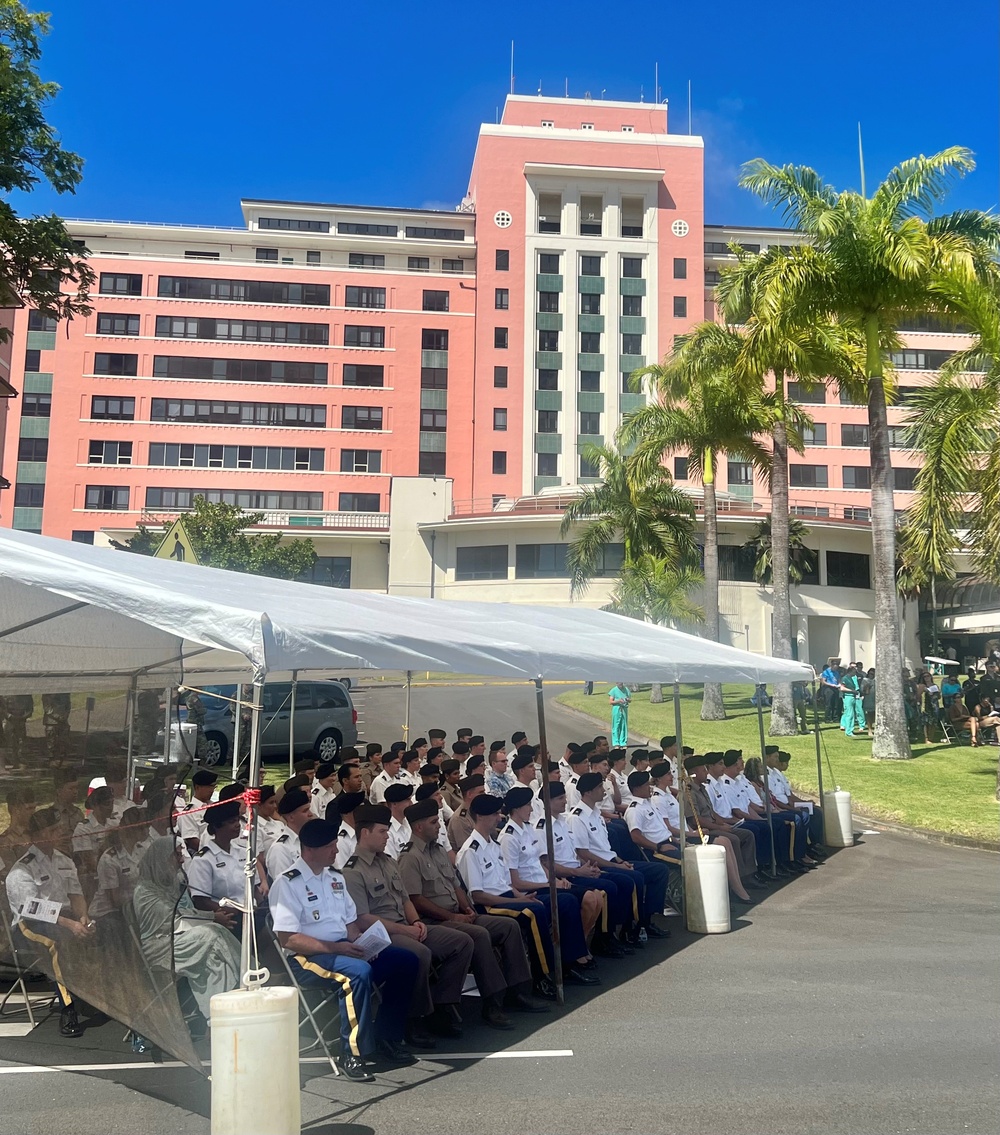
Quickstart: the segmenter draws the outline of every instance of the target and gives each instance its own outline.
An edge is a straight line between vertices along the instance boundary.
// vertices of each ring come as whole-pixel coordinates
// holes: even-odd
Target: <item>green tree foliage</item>
[[[787,574],[791,583],[799,584],[807,573],[811,573],[815,567],[813,552],[806,545],[805,540],[808,529],[800,520],[788,517],[784,561],[787,565]],[[775,548],[772,532],[772,519],[768,518],[758,523],[745,546],[755,553],[755,561],[753,571],[754,579],[763,586],[772,585]]]
[[[18,307],[27,304],[58,320],[89,314],[88,291],[94,276],[58,215],[20,217],[7,198],[14,191],[28,192],[43,180],[59,193],[73,192],[82,175],[82,158],[63,148],[58,136],[45,119],[45,110],[59,89],[55,83],[42,81],[36,69],[41,55],[39,38],[49,32],[48,15],[28,12],[18,0],[0,0],[0,307]],[[8,338],[10,332],[0,327],[0,338]]]

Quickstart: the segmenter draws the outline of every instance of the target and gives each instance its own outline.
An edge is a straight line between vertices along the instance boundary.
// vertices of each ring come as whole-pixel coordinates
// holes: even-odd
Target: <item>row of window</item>
[[[599,332],[586,332],[579,332],[579,351],[583,354],[601,354],[603,334]],[[537,333],[537,350],[541,352],[558,352],[560,348],[560,331],[541,329]],[[642,343],[643,335],[634,333],[622,333],[620,337],[620,354],[625,355],[637,356],[643,354]],[[495,340],[495,347],[506,347],[508,342],[505,328],[497,328],[496,331],[503,331],[502,341]]]
[[[578,234],[584,236],[605,236],[604,201],[602,196],[594,194],[581,194],[578,203]],[[537,232],[544,234],[560,234],[563,228],[563,199],[561,193],[543,192],[537,195]],[[645,208],[644,198],[639,197],[624,197],[621,201],[619,213],[619,235],[625,238],[642,237]]]
[[[170,488],[151,487],[146,489],[144,507],[149,510],[184,511],[192,508],[195,498],[201,496],[211,503],[225,503],[250,511],[323,511],[325,495],[321,492],[304,492]],[[85,487],[85,508],[107,511],[128,511],[130,504],[130,490],[129,486],[89,485]],[[338,510],[344,512],[380,512],[381,494],[345,492],[338,495]],[[44,500],[44,485],[19,485],[17,490],[32,490],[23,494],[23,500],[15,498],[16,506],[41,507]]]
[[[581,315],[602,315],[604,296],[600,293],[580,293],[578,297],[578,310]],[[539,291],[537,294],[536,309],[539,313],[560,313],[562,292]],[[620,296],[620,315],[625,316],[636,316],[641,317],[644,313],[644,296]]]
[[[793,488],[829,488],[828,466],[824,465],[809,465],[791,464],[789,468],[789,485]],[[871,487],[871,477],[870,468],[866,466],[842,466],[843,487],[847,489],[867,489]],[[893,468],[894,488],[898,491],[913,491],[918,470],[914,468]]]
[[[578,260],[579,276],[598,277],[604,276],[604,254],[594,253],[580,253]],[[562,270],[562,253],[542,252],[538,256],[538,273],[543,274],[560,274]],[[622,278],[642,278],[644,257],[621,256],[620,261],[620,274]],[[686,261],[684,269],[686,275]]]
[[[162,298],[173,298],[280,304],[330,306],[330,285],[314,283],[293,283],[273,281],[240,280],[191,277],[159,276],[157,295]]]
[[[232,402],[189,399],[167,399],[153,398],[151,402],[150,420],[185,423],[215,423],[231,425],[253,425],[286,426],[298,428],[323,428],[327,424],[326,406],[293,404]],[[136,399],[131,397],[92,396],[90,418],[100,420],[135,420]],[[341,408],[341,429],[382,431],[384,420],[383,407],[346,405]],[[51,402],[49,394],[45,397],[44,409],[50,412]],[[49,416],[39,413],[36,403],[30,416]]]

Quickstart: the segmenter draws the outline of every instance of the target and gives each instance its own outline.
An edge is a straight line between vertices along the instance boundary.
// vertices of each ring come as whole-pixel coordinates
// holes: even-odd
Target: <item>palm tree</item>
[[[635,446],[636,457],[646,471],[661,468],[664,452],[681,450],[689,453],[689,469],[701,479],[704,499],[704,576],[705,634],[715,642],[719,636],[719,558],[716,471],[721,452],[748,462],[763,472],[769,468],[770,454],[757,438],[770,428],[759,389],[739,380],[734,371],[739,338],[715,323],[703,323],[681,339],[666,362],[641,369],[633,374],[633,384],[648,383],[657,393],[659,399],[627,415],[619,431],[620,445]],[[704,720],[721,720],[726,717],[720,683],[705,683],[701,715]]]
[[[571,577],[571,594],[584,591],[592,578],[602,573],[605,549],[616,543],[623,544],[623,570],[645,555],[660,559],[670,566],[678,569],[696,559],[697,549],[694,537],[693,504],[688,496],[675,488],[668,472],[661,467],[654,468],[640,467],[636,459],[616,447],[589,445],[583,452],[601,470],[602,482],[589,487],[565,509],[560,532],[563,537],[583,520],[587,522],[568,549],[567,562]]]
[[[785,527],[788,534],[781,548],[775,546],[773,515],[757,524],[745,546],[755,552],[754,579],[763,586],[773,585],[774,573],[779,551],[783,553],[782,557],[787,563],[786,577],[793,584],[801,583],[805,575],[811,573],[815,567],[811,551],[804,542],[808,529],[802,521],[788,517]]]
[[[936,217],[932,214],[945,195],[951,179],[974,168],[970,151],[954,146],[931,157],[914,157],[892,170],[870,198],[854,191],[835,192],[810,167],[776,166],[757,158],[745,167],[740,184],[779,209],[809,242],[787,250],[757,299],[761,312],[783,313],[801,327],[820,320],[834,320],[864,337],[872,486],[872,524],[875,603],[876,667],[880,683],[873,743],[874,758],[905,759],[911,756],[904,715],[899,617],[896,603],[894,487],[887,415],[886,376],[888,353],[897,342],[896,327],[902,315],[950,307],[934,288],[943,278],[973,279],[1000,241],[1000,221],[972,209]]]

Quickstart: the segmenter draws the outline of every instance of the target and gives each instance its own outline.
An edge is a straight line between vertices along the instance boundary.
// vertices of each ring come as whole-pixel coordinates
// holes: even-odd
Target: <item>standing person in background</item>
[[[22,767],[24,762],[24,750],[26,742],[26,723],[34,714],[34,698],[29,694],[22,695],[9,695],[0,699],[0,709],[3,720],[3,739],[9,751],[9,768],[13,770]]]
[[[69,719],[71,711],[71,697],[69,693],[42,694],[43,712],[43,723],[49,756],[53,760],[61,762],[67,758],[69,753],[70,733]]]
[[[626,682],[621,680],[609,692],[609,703],[611,707],[611,719],[612,725],[611,748],[625,748],[628,741],[628,710],[631,700],[631,695]]]
[[[820,685],[825,699],[825,721],[830,722],[838,719],[843,711],[842,700],[840,692],[840,657],[829,657],[827,666],[822,672],[820,678]]]
[[[841,693],[843,704],[841,725],[846,737],[851,738],[855,736],[855,727],[860,732],[865,730],[867,724],[862,704],[861,675],[854,663],[845,670],[840,679],[839,689]]]
[[[871,734],[874,726],[876,695],[876,677],[874,668],[870,668],[861,681],[862,697],[862,707],[868,726],[869,732]]]

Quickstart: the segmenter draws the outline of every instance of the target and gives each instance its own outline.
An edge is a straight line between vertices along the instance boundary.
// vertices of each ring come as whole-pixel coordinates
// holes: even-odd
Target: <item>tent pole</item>
[[[812,684],[814,716],[814,729],[818,786],[819,807],[822,809],[824,801],[823,778],[821,755],[820,721],[816,679],[814,678]]]
[[[137,690],[137,676],[133,675],[129,685],[127,706],[127,791],[134,803],[135,764],[134,759],[134,742]]]
[[[548,873],[549,881],[548,892],[551,918],[553,957],[557,1003],[564,1004],[564,995],[560,929],[558,914],[558,898],[556,886],[555,860],[552,824],[551,801],[548,771],[549,754],[547,744],[543,684],[543,680],[540,676],[534,679],[538,723],[541,766],[541,784],[545,826],[546,851],[549,867]]]
[[[288,740],[289,748],[289,778],[294,775],[295,752],[294,741],[294,727],[296,706],[297,686],[297,670],[293,670],[291,687],[289,721],[289,736]]]
[[[405,673],[405,704],[403,730],[403,738],[408,744],[410,724],[411,694],[412,682],[412,672],[408,669]]]
[[[776,877],[777,873],[776,866],[775,838],[772,823],[771,795],[769,788],[769,781],[766,754],[766,745],[763,714],[762,698],[757,696],[757,710],[761,760],[762,764],[763,788],[766,818],[768,823],[770,834],[771,859],[770,872],[772,878]]]
[[[677,760],[677,783],[679,788],[680,804],[680,846],[682,865],[686,848],[686,830],[685,789],[690,800],[690,792],[686,783],[687,778],[683,763],[682,719],[680,697],[680,683],[675,681],[673,685],[673,701],[675,725]]]
[[[240,759],[243,695],[243,684],[238,681],[236,689],[236,710],[234,724],[234,729],[232,763],[232,780],[236,781],[238,774]]]
[[[247,810],[248,835],[247,855],[245,867],[244,914],[243,932],[241,940],[241,987],[245,989],[255,988],[258,982],[251,977],[258,968],[254,916],[254,887],[256,868],[258,815],[259,805],[249,804]],[[250,725],[249,787],[256,790],[259,783],[261,763],[261,713],[263,690],[263,681],[256,681],[253,685],[253,700]]]
[[[170,739],[171,713],[172,687],[168,685],[165,689],[165,697],[164,749],[163,748],[164,763],[169,765]]]

